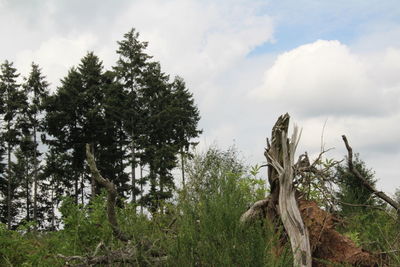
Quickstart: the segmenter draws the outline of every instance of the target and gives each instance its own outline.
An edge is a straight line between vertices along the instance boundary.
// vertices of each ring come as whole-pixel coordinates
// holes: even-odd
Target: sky
[[[123,39],[123,34],[134,28],[140,33],[140,40],[149,42],[148,53],[161,63],[162,69],[173,77],[177,75],[183,77],[194,96],[202,117],[199,126],[203,130],[198,150],[214,145],[224,148],[234,145],[250,165],[265,163],[263,154],[266,141],[278,116],[287,112],[291,115],[291,121],[303,129],[298,153],[306,152],[315,157],[323,149],[332,148],[325,157],[341,159],[347,154],[341,138],[342,133],[346,135],[352,147],[375,173],[378,189],[390,193],[400,186],[400,3],[396,0],[149,0],[86,0],[0,0],[0,62],[8,60],[13,62],[22,76],[27,76],[32,62],[38,63],[51,83],[51,89],[56,90],[60,80],[88,51],[92,51],[101,58],[106,69],[112,67],[116,60],[117,41]]]

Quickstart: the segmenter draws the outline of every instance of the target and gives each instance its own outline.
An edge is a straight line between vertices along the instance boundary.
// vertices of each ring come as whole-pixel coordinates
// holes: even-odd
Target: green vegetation
[[[118,217],[122,230],[133,236],[133,243],[127,245],[137,249],[133,262],[120,263],[120,266],[152,266],[154,255],[166,257],[161,266],[291,266],[292,262],[290,248],[286,248],[277,256],[278,235],[267,221],[261,220],[251,225],[241,225],[239,218],[251,203],[263,197],[267,192],[263,180],[254,176],[255,172],[242,163],[233,149],[222,151],[216,148],[211,148],[203,154],[195,154],[193,158],[186,163],[187,185],[181,190],[177,191],[174,200],[162,203],[163,211],[150,214],[135,213],[136,204],[127,203],[118,209]],[[49,232],[39,232],[29,231],[32,227],[32,223],[23,224],[16,230],[8,230],[5,224],[0,225],[0,266],[64,266],[66,261],[57,254],[68,256],[77,255],[85,256],[92,255],[100,243],[105,245],[98,253],[107,255],[107,251],[118,250],[126,245],[114,237],[106,216],[105,191],[95,197],[88,205],[75,204],[74,199],[69,197],[63,199],[60,209],[63,229]],[[399,229],[393,213],[372,209],[344,219],[345,223],[340,230],[358,244],[372,251],[385,251],[389,252],[386,256],[395,267],[400,261],[395,251],[400,246],[398,237]]]
[[[168,256],[165,266],[289,266],[292,259],[288,250],[280,257],[274,256],[274,248],[277,243],[276,235],[266,221],[246,226],[240,224],[239,218],[249,205],[265,193],[264,183],[247,172],[245,166],[237,160],[234,150],[223,151],[213,148],[201,155],[196,155],[188,162],[187,173],[187,186],[177,194],[176,200],[164,204],[164,213],[156,213],[151,216],[135,213],[135,204],[127,204],[118,210],[118,216],[122,229],[133,236],[135,241],[146,240],[152,247],[152,251]],[[24,225],[15,230],[7,230],[5,225],[1,225],[0,266],[63,266],[66,261],[56,255],[91,255],[100,242],[104,243],[108,250],[117,249],[125,245],[114,238],[106,216],[105,193],[99,195],[88,205],[75,204],[73,198],[63,198],[61,209],[63,229],[58,231],[37,233],[28,230],[32,225]],[[150,256],[148,251],[140,251],[140,246],[135,261],[137,265],[143,266],[150,265]]]

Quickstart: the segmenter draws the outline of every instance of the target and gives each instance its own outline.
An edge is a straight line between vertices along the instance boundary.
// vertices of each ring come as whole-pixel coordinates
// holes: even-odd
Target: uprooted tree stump
[[[294,159],[295,150],[299,139],[298,131],[296,127],[290,140],[287,136],[290,117],[287,113],[279,117],[272,130],[271,143],[267,138],[267,147],[264,153],[268,163],[268,179],[270,186],[270,194],[266,199],[258,201],[240,217],[242,222],[248,222],[261,218],[265,218],[274,224],[277,230],[282,224],[289,239],[294,257],[294,266],[332,266],[325,262],[349,264],[359,266],[385,266],[379,259],[371,253],[360,248],[352,241],[335,230],[335,217],[322,209],[314,202],[304,200],[293,185],[295,165],[299,166],[299,162],[295,164]],[[282,243],[287,242],[286,238],[280,238]]]

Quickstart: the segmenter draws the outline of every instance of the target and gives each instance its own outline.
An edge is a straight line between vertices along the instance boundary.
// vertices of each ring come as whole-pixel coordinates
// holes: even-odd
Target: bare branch
[[[108,220],[112,228],[115,237],[124,242],[127,242],[132,238],[120,230],[117,219],[115,208],[117,196],[117,191],[114,184],[110,181],[102,177],[96,165],[93,154],[92,154],[90,145],[86,143],[86,155],[88,164],[94,179],[101,185],[105,187],[107,191],[107,212]]]
[[[348,164],[350,172],[359,180],[361,181],[364,187],[387,203],[395,209],[397,210],[398,214],[400,214],[400,204],[395,201],[383,192],[381,191],[376,190],[359,172],[355,167],[354,169],[353,158],[353,151],[345,135],[342,135],[342,138],[345,144],[346,148],[348,152]]]

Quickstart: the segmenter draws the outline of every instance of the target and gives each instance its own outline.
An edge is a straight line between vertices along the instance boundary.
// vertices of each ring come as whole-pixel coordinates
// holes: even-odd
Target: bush
[[[171,246],[170,252],[171,256],[170,266],[289,266],[291,258],[284,256],[277,260],[271,253],[272,249],[276,244],[275,236],[270,226],[266,221],[257,223],[253,225],[241,225],[239,221],[240,216],[247,210],[249,204],[257,200],[265,194],[264,183],[256,183],[254,178],[245,173],[246,169],[242,163],[238,161],[236,152],[232,149],[224,152],[213,147],[202,155],[197,155],[189,165],[187,187],[181,192],[178,205],[179,215],[179,228],[176,240]],[[260,193],[260,186],[264,191]],[[253,194],[258,191],[258,196]]]

